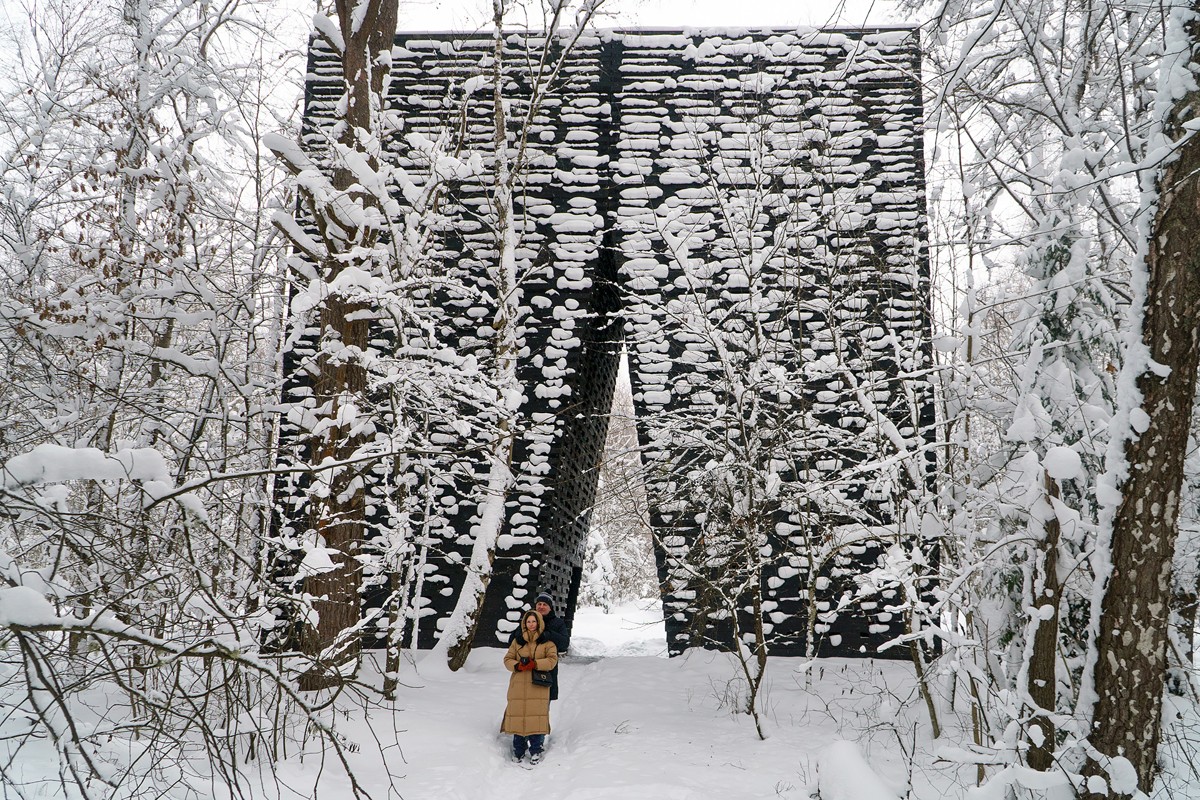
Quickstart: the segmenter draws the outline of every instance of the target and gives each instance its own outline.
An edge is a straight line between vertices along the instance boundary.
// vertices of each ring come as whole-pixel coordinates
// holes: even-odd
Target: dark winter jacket
[[[553,641],[545,636],[544,622],[536,611],[527,611],[522,618],[523,629],[525,617],[531,614],[539,618],[538,636],[530,642],[526,636],[512,641],[504,657],[505,666],[511,674],[507,692],[507,704],[502,724],[502,732],[525,736],[550,733],[549,713],[550,688],[533,684],[531,671],[515,671],[522,656],[535,659],[535,668],[540,670],[555,669],[558,660],[557,649]]]
[[[546,630],[544,634],[554,641],[560,653],[564,653],[569,649],[570,639],[570,631],[564,620],[556,616],[552,610],[549,614],[544,616],[544,621]]]

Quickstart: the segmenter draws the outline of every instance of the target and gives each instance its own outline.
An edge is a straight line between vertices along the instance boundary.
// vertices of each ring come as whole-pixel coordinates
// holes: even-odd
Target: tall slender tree
[[[486,274],[495,296],[492,321],[490,365],[487,381],[492,400],[485,414],[490,420],[478,523],[473,530],[473,541],[464,584],[454,608],[441,632],[436,651],[445,654],[450,669],[459,670],[466,662],[474,642],[492,574],[498,540],[508,520],[508,503],[515,481],[512,465],[515,443],[520,431],[523,390],[518,380],[521,334],[527,312],[521,302],[521,279],[517,258],[521,227],[515,213],[514,200],[527,177],[531,157],[530,136],[548,95],[554,91],[581,36],[587,31],[604,0],[583,0],[575,8],[569,0],[555,0],[545,5],[542,35],[527,38],[541,43],[521,58],[521,69],[528,70],[528,96],[513,97],[509,90],[508,36],[505,31],[506,20],[514,5],[510,0],[492,0],[492,49],[489,70],[492,110],[488,215],[495,244],[495,257]]]
[[[1154,134],[1167,157],[1143,178],[1153,217],[1143,237],[1143,259],[1134,272],[1134,323],[1130,331],[1130,356],[1123,377],[1136,381],[1136,392],[1127,393],[1128,430],[1113,443],[1125,451],[1114,459],[1109,472],[1120,495],[1111,523],[1111,565],[1100,605],[1094,680],[1096,697],[1089,740],[1092,746],[1086,794],[1093,797],[1132,797],[1136,790],[1150,794],[1157,774],[1173,591],[1172,575],[1188,441],[1195,404],[1197,367],[1200,357],[1200,249],[1195,223],[1200,204],[1200,144],[1195,132],[1200,113],[1200,4],[1192,0],[1170,5],[1156,100],[1159,131]],[[1119,762],[1131,764],[1136,775],[1136,787]]]

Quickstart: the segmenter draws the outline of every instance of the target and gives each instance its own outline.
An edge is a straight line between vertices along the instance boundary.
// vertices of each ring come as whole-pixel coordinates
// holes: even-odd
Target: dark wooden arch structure
[[[919,487],[895,472],[861,470],[902,439],[917,453],[928,444],[933,418],[929,339],[930,323],[918,45],[915,30],[607,31],[583,39],[529,132],[530,156],[517,206],[526,315],[521,380],[528,389],[514,468],[517,478],[476,644],[501,645],[538,589],[552,591],[568,619],[574,611],[590,514],[622,343],[628,348],[640,444],[652,490],[677,479],[689,451],[660,421],[712,402],[696,377],[713,368],[713,355],[696,336],[679,330],[671,311],[699,292],[707,306],[743,314],[752,289],[731,265],[746,254],[736,236],[770,238],[785,229],[794,234],[779,259],[763,261],[757,287],[791,299],[789,315],[775,313],[766,329],[794,348],[793,369],[809,376],[803,404],[814,444],[790,473],[792,482],[820,480],[843,525],[856,524],[881,536],[853,542],[825,563],[817,596],[808,596],[804,559],[779,558],[764,577],[775,654],[801,654],[810,602],[828,611],[857,575],[873,565],[896,524],[896,505]],[[403,116],[406,134],[457,131],[462,143],[486,153],[491,136],[489,91],[464,97],[463,87],[490,60],[490,36],[406,32],[397,37],[387,106]],[[434,489],[439,514],[426,520],[413,641],[424,648],[436,640],[438,623],[452,609],[473,535],[472,481],[459,475]],[[651,508],[670,651],[721,640],[722,626],[680,567],[692,556],[702,525],[685,505]],[[477,276],[495,246],[479,216],[487,186],[463,181],[448,199],[455,224],[442,242],[441,262],[465,276]],[[823,655],[871,655],[902,628],[885,595],[818,625]],[[315,42],[310,51],[304,143],[319,158],[339,91],[336,55]],[[464,298],[442,298],[444,335],[466,349],[486,347],[482,310]],[[698,244],[693,254],[710,267],[702,287],[683,273],[667,228],[682,216]],[[508,34],[511,97],[529,96],[523,55],[542,41],[531,33]],[[780,552],[830,532],[782,512],[775,526]],[[755,193],[771,198],[738,224],[720,199]],[[836,371],[808,369],[835,351],[864,383],[848,387]],[[418,174],[429,167],[399,139],[389,144],[394,163]],[[284,486],[284,519],[299,506],[301,492]],[[928,482],[933,461],[920,454],[919,472]]]

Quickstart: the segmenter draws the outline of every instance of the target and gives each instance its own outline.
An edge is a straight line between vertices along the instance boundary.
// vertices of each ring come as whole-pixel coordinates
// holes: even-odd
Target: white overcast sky
[[[880,25],[907,22],[895,13],[891,0],[608,0],[603,7],[604,17],[598,23],[600,27],[653,27],[674,28],[700,26],[764,26],[779,27],[810,26],[814,27]],[[491,0],[400,0],[400,27],[404,30],[472,30],[482,26],[490,19]],[[520,12],[512,14],[513,23],[517,23]]]

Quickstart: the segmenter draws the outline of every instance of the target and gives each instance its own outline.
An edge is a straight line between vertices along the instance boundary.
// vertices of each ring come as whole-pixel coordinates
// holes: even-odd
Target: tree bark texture
[[[319,314],[319,352],[313,390],[320,415],[330,420],[347,419],[333,424],[314,437],[307,456],[314,467],[326,462],[344,462],[323,477],[328,481],[327,494],[312,499],[311,524],[336,568],[305,579],[305,591],[314,598],[315,624],[307,624],[301,636],[301,650],[317,663],[301,678],[300,689],[317,690],[338,684],[342,667],[358,657],[358,636],[342,637],[361,620],[361,565],[356,559],[365,535],[365,491],[363,480],[369,464],[347,464],[367,439],[360,421],[353,418],[366,410],[367,374],[359,356],[369,348],[371,309],[333,292],[326,298]],[[361,150],[357,131],[373,132],[375,115],[390,60],[380,60],[380,54],[391,50],[397,26],[398,0],[336,0],[336,13],[345,48],[342,63],[346,99],[344,124],[339,128],[339,140],[349,148]],[[324,280],[331,281],[352,262],[345,256],[356,248],[369,251],[379,233],[371,230],[340,230],[333,226],[322,226],[328,231],[336,231],[326,238],[331,255],[321,267]],[[354,176],[344,168],[334,168],[332,179],[335,188],[346,192],[354,186]],[[353,198],[367,205],[373,202],[365,192]],[[366,154],[371,168],[379,166],[372,154]]]
[[[1040,771],[1049,771],[1053,766],[1056,731],[1051,715],[1056,711],[1057,691],[1057,659],[1061,590],[1058,574],[1058,550],[1061,537],[1061,525],[1055,513],[1054,502],[1059,496],[1058,484],[1048,473],[1044,473],[1044,485],[1051,516],[1044,524],[1044,538],[1039,544],[1037,557],[1039,564],[1031,605],[1036,609],[1047,606],[1053,609],[1045,618],[1039,617],[1033,639],[1027,674],[1027,693],[1033,705],[1030,722],[1030,745],[1026,761],[1029,766]],[[1040,734],[1033,735],[1035,728]]]
[[[398,0],[336,0],[335,6],[340,30],[345,44],[343,59],[343,75],[347,91],[346,122],[352,127],[371,131],[374,112],[380,97],[390,61],[380,62],[379,54],[391,51],[395,38],[398,16]],[[343,143],[353,143],[352,133],[343,132]],[[364,8],[365,12],[356,20],[358,8]]]
[[[310,526],[317,533],[319,542],[329,550],[335,569],[307,577],[304,590],[313,597],[312,606],[317,615],[316,624],[306,624],[301,636],[301,651],[318,663],[302,676],[300,688],[307,691],[330,687],[340,681],[340,667],[357,656],[357,639],[338,642],[343,632],[357,625],[361,616],[361,565],[356,559],[365,530],[365,495],[362,481],[365,464],[348,464],[328,471],[327,494],[313,498],[310,508]],[[313,393],[329,418],[337,418],[345,404],[364,394],[367,373],[358,360],[336,358],[327,351],[335,337],[350,346],[365,345],[368,323],[363,319],[347,320],[359,307],[332,297],[321,311],[322,351]],[[311,464],[351,461],[363,437],[351,434],[342,426],[334,426],[311,442],[309,457]]]
[[[1156,775],[1172,595],[1172,561],[1175,548],[1184,463],[1195,393],[1200,315],[1200,224],[1200,140],[1193,136],[1181,142],[1175,158],[1163,169],[1147,259],[1148,273],[1143,339],[1154,361],[1170,369],[1166,376],[1148,370],[1138,380],[1149,427],[1125,448],[1129,470],[1112,528],[1112,573],[1102,603],[1095,681],[1097,696],[1090,742],[1104,758],[1125,757],[1137,771],[1139,790],[1149,793]],[[1195,119],[1200,94],[1193,89],[1176,105],[1166,133],[1177,141],[1182,138],[1184,120]],[[1102,758],[1088,764],[1087,775],[1104,775]],[[1129,794],[1113,790],[1084,795],[1090,797],[1121,797]],[[1188,25],[1189,41],[1195,41],[1194,23]],[[1197,56],[1193,48],[1190,66],[1194,74]]]

